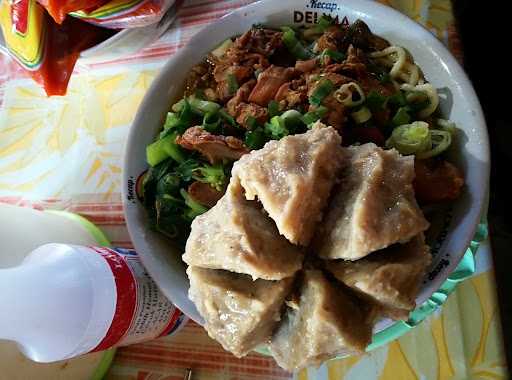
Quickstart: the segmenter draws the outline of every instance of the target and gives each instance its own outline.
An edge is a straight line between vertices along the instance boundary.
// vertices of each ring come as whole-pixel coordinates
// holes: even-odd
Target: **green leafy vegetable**
[[[169,172],[175,164],[174,160],[168,159],[163,161],[155,166],[148,169],[144,176],[142,183],[142,197],[144,206],[149,210],[153,209],[154,205],[155,199],[157,192],[158,183],[165,174]]]
[[[174,104],[171,108],[173,112],[179,112],[184,105],[186,101],[186,99],[181,99],[181,100]]]
[[[150,166],[155,166],[161,162],[169,157],[167,153],[163,147],[166,142],[165,139],[161,139],[154,142],[146,147],[146,160]]]
[[[158,164],[169,157],[172,157],[176,162],[181,162],[185,159],[180,147],[176,143],[177,132],[172,132],[163,138],[159,139],[146,147],[146,155],[147,161],[150,166],[154,166]]]
[[[235,119],[224,109],[220,109],[218,113],[219,113],[219,115],[225,122],[234,127],[237,127],[238,125]]]
[[[311,52],[307,50],[297,38],[295,32],[292,28],[285,26],[281,27],[281,29],[283,32],[282,40],[289,52],[297,58],[302,60],[306,60],[313,57]]]
[[[184,153],[183,152],[179,145],[176,143],[176,139],[178,135],[178,132],[176,131],[160,141],[165,141],[164,145],[163,143],[163,148],[167,155],[179,163],[183,162],[185,159]]]
[[[203,89],[197,88],[194,91],[194,97],[199,98],[197,99],[207,100],[207,98],[205,93]]]
[[[166,116],[166,119],[163,127],[164,131],[166,130],[173,129],[179,122],[179,115],[176,113],[172,112],[168,112]]]
[[[206,165],[195,168],[193,172],[193,178],[198,181],[202,182],[207,183],[218,191],[222,191],[227,181],[227,178],[225,174],[223,165],[219,163],[214,165]]]
[[[221,120],[218,113],[206,113],[203,118],[203,120],[202,127],[208,132],[216,134],[220,132],[221,126]]]
[[[201,165],[200,162],[192,158],[189,158],[181,163],[176,167],[174,171],[176,175],[180,177],[182,181],[187,182],[191,181],[193,178],[194,171]]]
[[[199,203],[192,199],[192,198],[188,193],[186,190],[182,189],[181,188],[180,193],[184,200],[186,205],[188,206],[188,208],[184,213],[184,217],[187,219],[191,221],[196,217],[206,212],[208,209]]]
[[[155,201],[155,228],[166,235],[171,238],[176,238],[185,233],[188,234],[189,222],[182,217],[186,206],[184,201],[169,194],[158,195]]]
[[[215,113],[219,111],[221,107],[219,104],[211,101],[205,100],[199,98],[194,96],[191,96],[186,99],[182,99],[171,107],[173,112],[180,112],[184,106],[188,103],[193,111],[199,115],[203,115],[206,113]]]
[[[312,94],[309,99],[310,104],[317,106],[319,106],[325,97],[326,97],[333,91],[334,87],[333,83],[328,79],[321,79],[317,85],[316,86]]]
[[[196,110],[203,114],[208,113],[216,113],[221,107],[220,105],[214,102],[199,99],[195,97],[190,97],[189,96],[188,101],[189,102],[191,107]]]
[[[167,173],[157,182],[156,189],[157,194],[173,194],[179,192],[180,182],[180,177],[173,173]]]
[[[182,98],[180,110],[176,113],[170,112],[167,115],[166,120],[164,124],[164,130],[160,133],[160,138],[166,137],[167,135],[176,131],[181,134],[188,128],[192,126],[192,122],[194,117],[191,106],[187,100],[183,99]]]

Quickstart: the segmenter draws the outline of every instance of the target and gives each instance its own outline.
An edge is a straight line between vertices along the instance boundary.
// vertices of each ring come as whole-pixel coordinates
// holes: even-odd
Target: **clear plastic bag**
[[[65,94],[67,85],[80,52],[93,46],[113,35],[114,31],[85,23],[77,19],[69,17],[60,24],[55,23],[34,0],[19,0],[12,3],[5,1],[0,3],[0,26],[7,51],[27,72],[30,76],[44,88],[48,96]]]
[[[54,20],[56,22],[60,24],[64,21],[68,13],[76,11],[84,10],[92,10],[97,8],[109,2],[109,0],[37,0],[37,2],[43,6]],[[15,0],[15,2],[21,2],[24,0]]]

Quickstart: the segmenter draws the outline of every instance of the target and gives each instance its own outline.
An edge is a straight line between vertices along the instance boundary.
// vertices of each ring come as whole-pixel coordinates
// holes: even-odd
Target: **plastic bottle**
[[[133,250],[88,247],[64,244],[45,244],[32,251],[19,266],[0,270],[0,338],[15,341],[26,356],[37,362],[51,362],[70,358],[87,353],[149,340],[175,332],[187,319],[159,290],[144,268]]]

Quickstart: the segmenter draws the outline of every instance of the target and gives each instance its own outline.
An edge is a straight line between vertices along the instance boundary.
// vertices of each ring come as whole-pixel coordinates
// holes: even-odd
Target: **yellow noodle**
[[[363,91],[360,87],[356,82],[351,82],[344,84],[338,89],[334,92],[334,96],[337,101],[348,107],[352,107],[360,105],[365,102],[365,95]],[[354,101],[352,95],[355,90],[360,96],[360,100]]]

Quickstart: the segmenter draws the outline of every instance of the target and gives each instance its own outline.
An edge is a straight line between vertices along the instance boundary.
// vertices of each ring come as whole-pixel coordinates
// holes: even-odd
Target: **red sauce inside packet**
[[[31,72],[32,77],[43,86],[48,96],[57,95],[65,95],[69,80],[76,62],[80,54],[80,52],[97,44],[113,35],[115,31],[95,26],[71,17],[69,17],[60,25],[56,24],[53,20],[48,19],[48,32],[46,36],[46,50],[44,60],[40,68],[36,71]]]

